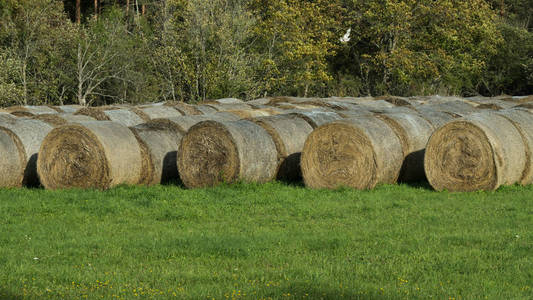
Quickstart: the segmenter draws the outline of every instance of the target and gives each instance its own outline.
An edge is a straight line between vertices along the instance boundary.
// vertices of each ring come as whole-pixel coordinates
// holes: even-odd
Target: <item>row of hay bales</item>
[[[231,98],[190,105],[178,101],[135,106],[119,105],[90,108],[71,106],[23,106],[6,108],[0,115],[0,151],[5,154],[0,162],[0,186],[42,185],[50,189],[75,187],[104,189],[121,184],[152,184],[180,180],[189,188],[202,187],[240,180],[256,182],[267,182],[275,179],[293,182],[303,180],[307,186],[314,188],[334,188],[340,186],[369,189],[381,183],[414,182],[425,180],[426,176],[436,189],[462,190],[493,189],[502,184],[529,183],[533,178],[530,155],[533,142],[531,115],[533,97],[462,98],[433,96],[429,97],[300,98],[292,97],[263,98],[246,102]],[[462,135],[461,131],[467,123],[478,129]],[[481,130],[488,137],[486,141],[478,141]],[[491,125],[478,126],[484,117]],[[485,165],[483,159],[495,160]]]

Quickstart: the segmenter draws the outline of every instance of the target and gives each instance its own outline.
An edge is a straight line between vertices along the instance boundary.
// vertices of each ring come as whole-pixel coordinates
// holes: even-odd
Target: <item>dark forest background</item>
[[[167,100],[194,102],[213,98],[234,97],[245,99],[281,95],[305,96],[416,95],[464,95],[533,94],[533,0],[403,0],[123,0],[0,0],[0,104],[76,104],[90,105],[120,102],[138,103]]]

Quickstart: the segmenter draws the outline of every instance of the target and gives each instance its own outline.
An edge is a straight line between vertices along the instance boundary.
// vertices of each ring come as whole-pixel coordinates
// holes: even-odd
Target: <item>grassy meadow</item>
[[[435,192],[425,186],[387,185],[371,191],[339,190],[309,190],[299,186],[270,183],[265,185],[239,184],[208,189],[188,190],[176,186],[136,187],[121,187],[102,192],[91,190],[48,191],[40,189],[0,189],[0,299],[166,299],[412,299],[533,299],[533,187],[506,187],[494,192],[459,193]]]

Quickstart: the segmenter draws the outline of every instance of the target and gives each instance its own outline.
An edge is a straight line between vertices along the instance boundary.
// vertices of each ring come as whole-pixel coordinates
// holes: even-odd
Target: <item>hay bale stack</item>
[[[18,118],[17,117],[9,113],[5,112],[0,112],[0,125],[4,122],[11,122]]]
[[[212,101],[221,104],[236,104],[245,103],[241,100],[236,98],[224,98],[220,99],[217,99]]]
[[[374,113],[367,110],[359,109],[358,110],[354,110],[342,111],[337,112],[337,114],[343,118],[349,118],[347,119],[353,118],[357,118],[367,116],[365,117],[369,117],[374,116]]]
[[[61,126],[69,123],[84,122],[91,121],[95,121],[95,119],[91,117],[84,115],[76,115],[65,113],[59,113],[57,114],[43,114],[32,117],[32,119],[40,120],[49,124],[54,127]]]
[[[12,136],[18,139],[24,150],[26,159],[24,169],[24,174],[22,184],[28,186],[39,186],[39,179],[37,174],[36,161],[37,163],[39,149],[43,141],[47,135],[53,128],[53,127],[46,123],[39,120],[23,119],[16,119],[10,122],[5,122],[0,124],[0,128],[6,129],[12,132]]]
[[[463,191],[494,190],[500,186],[517,183],[521,179],[525,169],[526,161],[525,147],[522,137],[516,127],[507,118],[492,112],[485,112],[471,115],[452,121],[434,132],[427,145],[425,159],[425,169],[428,180],[435,190]]]
[[[149,106],[151,107],[137,108],[140,110],[150,119],[165,118],[183,116],[181,115],[185,115],[179,111],[172,106]]]
[[[522,137],[525,148],[525,153],[526,159],[525,168],[521,178],[518,183],[524,185],[533,184],[533,114],[524,111],[516,110],[502,110],[496,113],[506,118],[513,123],[517,129],[520,133]]]
[[[164,103],[164,106],[168,106],[172,107],[182,113],[182,115],[199,115],[203,114],[201,111],[196,108],[196,106],[187,104],[187,103],[182,102],[170,101]]]
[[[458,117],[458,116],[452,113],[450,113],[439,111],[435,111],[428,109],[424,109],[420,108],[422,109],[418,109],[418,113],[425,119],[431,123],[435,129],[440,127],[446,124],[454,119]]]
[[[127,127],[133,126],[144,123],[150,120],[143,112],[137,109],[133,108],[123,109],[114,107],[112,108],[102,107],[94,108],[90,107],[86,107],[79,110],[74,115],[85,115],[93,118],[100,121],[111,121],[122,124]]]
[[[42,184],[49,189],[71,188],[75,187],[82,188],[91,188],[106,189],[121,184],[138,184],[141,171],[141,150],[137,140],[132,132],[126,127],[116,122],[104,121],[94,121],[67,125],[56,128],[50,132],[43,142],[40,150],[37,165]]]
[[[130,129],[137,139],[140,145],[143,158],[141,163],[143,164],[139,184],[152,185],[168,182],[172,180],[178,179],[177,160],[177,151],[183,134],[175,128],[170,122],[156,122],[150,121],[150,122],[132,127]]]
[[[224,182],[233,182],[240,180],[251,182],[266,182],[272,180],[275,176],[278,164],[276,147],[270,135],[260,126],[247,120],[240,120],[231,122],[204,121],[192,127],[182,139],[178,154],[178,170],[183,183],[190,188],[212,186]]]
[[[466,116],[479,111],[472,105],[464,101],[453,100],[453,101],[436,102],[430,103],[425,105],[424,108],[430,109],[434,111],[439,111],[451,113],[461,116]]]
[[[11,130],[4,128],[0,128],[0,152],[2,155],[0,158],[0,187],[22,187],[24,180],[24,174],[27,163],[26,153],[21,141]]]
[[[425,179],[424,166],[424,153],[427,142],[434,130],[434,128],[430,122],[417,114],[393,113],[379,114],[375,116],[389,125],[399,138],[403,149],[404,158],[400,175],[398,180],[402,182],[417,182]]]
[[[206,115],[184,116],[171,118],[161,119],[155,119],[149,122],[152,123],[157,123],[168,124],[164,126],[172,126],[179,132],[184,135],[191,127],[201,122],[210,120],[215,121],[236,121],[240,119],[240,117],[230,113],[223,112],[215,114],[210,115]]]
[[[204,105],[211,107],[218,111],[226,111],[245,110],[249,110],[253,108],[249,105],[244,103],[227,103],[227,104],[215,102],[205,102]]]
[[[333,121],[343,119],[340,115],[334,112],[313,111],[300,110],[296,111],[290,113],[307,121],[314,129],[320,126]]]
[[[80,109],[84,107],[80,105],[59,105],[61,106],[56,106],[53,108],[57,110],[60,112],[66,113],[73,114]]]
[[[313,131],[309,136],[303,149],[301,163],[303,177],[306,186],[313,188],[334,188],[345,186],[360,189],[370,189],[381,183],[395,183],[399,174],[403,159],[403,150],[399,139],[395,132],[383,121],[374,117],[364,116],[356,119],[346,119],[321,126]]]
[[[16,116],[19,117],[30,117],[41,114],[51,114],[58,113],[58,110],[53,107],[42,105],[44,106],[14,106],[6,108],[6,111],[10,112],[11,114]]]
[[[216,113],[219,110],[212,106],[204,105],[198,105],[194,107],[201,113],[199,114],[207,115]]]
[[[301,181],[300,157],[306,140],[308,136],[314,129],[303,119],[293,115],[278,115],[276,116],[255,118],[252,121],[264,128],[274,141],[277,150],[279,163],[276,178],[283,181],[290,182]]]
[[[242,119],[246,119],[260,117],[270,116],[275,115],[280,113],[272,109],[251,109],[249,110],[236,110],[228,111],[226,112],[231,113],[237,116]],[[215,114],[219,114],[224,112],[219,112]]]

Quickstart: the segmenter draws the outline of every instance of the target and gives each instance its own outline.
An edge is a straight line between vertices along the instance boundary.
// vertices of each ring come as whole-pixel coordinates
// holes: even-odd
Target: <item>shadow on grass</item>
[[[265,299],[270,297],[274,299],[280,298],[284,296],[299,298],[316,299],[358,299],[373,300],[390,299],[390,297],[373,293],[370,294],[363,291],[344,290],[340,287],[336,287],[315,285],[311,283],[297,282],[287,283],[286,285],[271,289],[268,293],[264,295]]]

